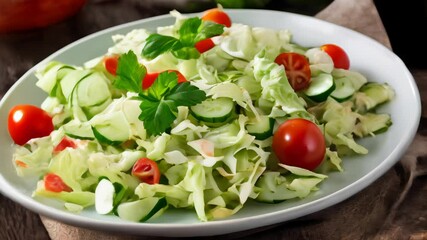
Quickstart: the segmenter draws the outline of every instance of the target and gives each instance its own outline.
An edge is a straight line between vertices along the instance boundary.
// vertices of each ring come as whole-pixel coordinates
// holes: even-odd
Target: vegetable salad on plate
[[[77,66],[57,61],[50,61],[36,70],[37,86],[48,94],[41,106],[18,105],[11,109],[8,120],[9,133],[15,144],[13,159],[18,176],[24,177],[36,177],[40,180],[35,185],[34,198],[56,199],[69,211],[77,213],[93,208],[98,214],[114,215],[127,221],[142,222],[158,217],[170,208],[183,208],[193,210],[201,222],[226,218],[238,212],[249,201],[272,203],[304,198],[321,188],[324,181],[328,181],[328,172],[337,171],[345,173],[341,163],[345,156],[370,153],[357,140],[387,131],[392,122],[389,114],[376,112],[377,107],[392,100],[395,92],[388,84],[371,81],[362,74],[351,69],[350,58],[342,47],[332,43],[307,47],[293,42],[291,31],[255,27],[233,22],[227,13],[220,7],[205,11],[200,17],[185,16],[176,11],[170,13],[177,19],[173,25],[158,27],[155,32],[144,29],[136,29],[124,35],[112,35],[113,44],[103,55]]]

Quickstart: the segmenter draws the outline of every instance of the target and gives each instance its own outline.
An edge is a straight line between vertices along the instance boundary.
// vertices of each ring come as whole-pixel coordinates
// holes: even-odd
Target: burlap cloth
[[[411,187],[417,176],[425,175],[427,164],[422,162],[427,152],[425,148],[427,140],[423,135],[423,121],[420,130],[408,152],[398,164],[373,184],[361,192],[345,201],[327,209],[293,221],[287,222],[264,228],[219,236],[207,237],[224,239],[237,238],[272,239],[427,239],[427,213],[425,190],[423,196],[416,195],[421,193],[410,193]],[[372,0],[337,0],[316,15],[316,17],[355,30],[373,38],[391,49],[390,42],[377,10]],[[101,239],[105,240],[122,239],[159,239],[159,237],[124,236],[108,232],[101,232],[67,225],[41,216],[42,221],[53,240]],[[406,211],[411,212],[411,206],[404,206],[404,201],[409,197],[414,198],[413,202],[420,204],[421,208],[415,216],[401,216]],[[400,215],[396,216],[398,208]]]

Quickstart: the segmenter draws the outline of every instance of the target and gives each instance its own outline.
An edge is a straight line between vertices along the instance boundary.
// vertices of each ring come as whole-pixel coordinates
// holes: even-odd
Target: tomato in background
[[[30,139],[48,136],[54,130],[54,126],[52,122],[52,118],[47,112],[37,106],[26,104],[14,106],[9,112],[8,119],[8,130],[11,137],[15,143],[19,145],[23,145],[29,141]]]
[[[311,77],[311,72],[309,63],[307,58],[303,55],[297,53],[289,52],[285,52],[287,53],[282,53],[277,56],[275,60],[276,63],[285,67],[285,71],[289,82],[292,87],[295,91],[299,91],[304,89],[308,87],[310,83]]]
[[[155,184],[159,183],[160,179],[160,172],[158,166],[156,162],[148,158],[140,158],[134,165],[132,169],[132,175],[136,177],[142,182],[149,184]]]
[[[231,19],[227,13],[226,13],[222,10],[218,8],[211,8],[213,9],[206,10],[201,18],[202,20],[207,21],[211,21],[220,24],[224,25],[226,27],[231,27],[232,24]]]
[[[348,56],[346,52],[340,46],[333,44],[325,44],[320,47],[321,50],[325,52],[332,58],[334,65],[335,68],[339,68],[348,70],[350,67],[350,61]]]
[[[46,190],[49,191],[56,192],[60,192],[64,191],[67,192],[71,192],[72,190],[71,188],[64,183],[60,176],[57,175],[52,173],[49,173],[44,176],[44,185]]]
[[[20,31],[44,27],[57,23],[74,15],[84,6],[87,0],[0,0],[0,33],[4,33]]]
[[[310,170],[313,170],[321,164],[325,156],[326,148],[325,140],[322,132],[316,124],[308,120],[300,118],[296,118],[294,119],[290,119],[281,124],[276,131],[273,137],[272,148],[280,163],[287,165],[294,166]]]

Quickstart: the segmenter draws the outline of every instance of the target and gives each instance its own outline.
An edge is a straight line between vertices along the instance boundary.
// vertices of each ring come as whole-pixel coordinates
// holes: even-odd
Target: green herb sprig
[[[142,82],[146,72],[145,67],[138,62],[137,57],[133,51],[129,52],[120,56],[117,71],[117,75],[112,84],[119,89],[128,91],[138,93],[137,99],[141,100],[140,108],[141,112],[139,119],[143,121],[145,129],[149,135],[159,135],[168,129],[176,118],[179,106],[192,106],[202,102],[206,97],[206,93],[188,82],[178,83],[178,77],[176,72],[170,71],[165,71],[160,74],[148,90],[142,90]]]
[[[203,21],[197,17],[189,18],[184,21],[178,31],[179,38],[153,33],[146,39],[146,43],[142,51],[142,56],[148,59],[152,59],[166,52],[171,52],[176,58],[183,59],[196,59],[201,55],[195,47],[195,44],[200,41],[208,38],[220,35],[224,32],[224,27],[223,25],[208,21]]]

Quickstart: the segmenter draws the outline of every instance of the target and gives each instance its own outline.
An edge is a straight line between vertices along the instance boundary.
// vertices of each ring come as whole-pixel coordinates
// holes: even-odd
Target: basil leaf
[[[195,47],[191,46],[192,47],[184,47],[174,51],[172,51],[172,54],[177,58],[186,60],[191,59],[195,59],[199,58],[200,54],[200,53]]]
[[[179,40],[173,37],[169,36],[162,35],[155,33],[156,34],[152,34],[146,39],[146,43],[142,51],[142,55],[147,58],[149,59],[153,59],[161,54],[169,51],[174,49],[178,49],[182,46]]]
[[[195,43],[201,40],[202,40],[216,36],[221,35],[224,31],[224,27],[222,24],[218,24],[213,22],[207,21],[203,21],[202,25],[197,35],[193,41]]]

